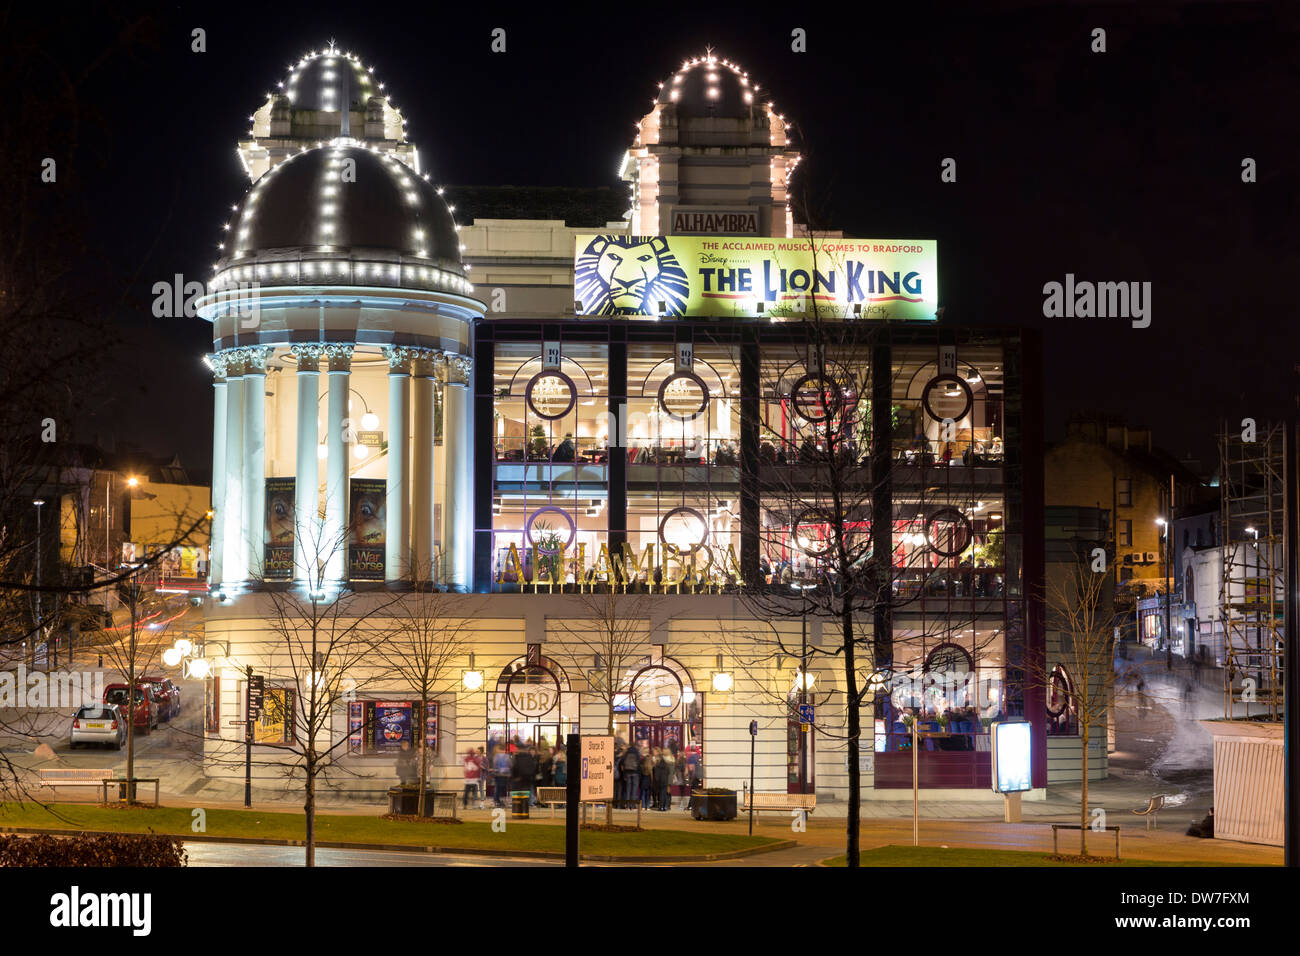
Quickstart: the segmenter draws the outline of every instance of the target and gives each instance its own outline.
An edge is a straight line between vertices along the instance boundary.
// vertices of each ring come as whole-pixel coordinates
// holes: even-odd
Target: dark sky
[[[1236,3],[864,4],[853,14],[843,4],[794,4],[770,13],[761,5],[643,4],[498,6],[428,4],[401,6],[280,2],[246,9],[220,4],[24,13],[39,44],[71,71],[104,56],[79,92],[88,115],[78,169],[94,259],[85,272],[127,283],[134,300],[115,317],[124,341],[114,368],[122,382],[91,429],[208,466],[212,389],[201,361],[210,328],[199,319],[154,319],[147,310],[154,281],[209,276],[221,223],[247,184],[233,146],[290,61],[331,39],[376,66],[435,180],[448,184],[616,185],[615,168],[661,80],[707,44],[744,66],[797,126],[806,158],[799,172],[812,209],[825,225],[862,238],[937,238],[945,321],[1045,327],[1049,438],[1073,409],[1100,409],[1152,427],[1158,444],[1211,465],[1218,418],[1265,417],[1284,409],[1300,341],[1290,294],[1297,258],[1297,95],[1300,83],[1300,5]],[[1084,280],[1152,282],[1152,325],[1138,330],[1122,319],[1043,319],[1043,284],[1069,272]],[[507,30],[507,53],[490,52],[491,29]],[[189,51],[194,27],[207,30],[207,53]],[[939,181],[944,157],[957,160],[957,183]],[[807,53],[791,52],[791,29],[807,30]],[[1245,156],[1258,162],[1258,183],[1240,180]],[[1089,51],[1094,27],[1106,29],[1106,53]]]

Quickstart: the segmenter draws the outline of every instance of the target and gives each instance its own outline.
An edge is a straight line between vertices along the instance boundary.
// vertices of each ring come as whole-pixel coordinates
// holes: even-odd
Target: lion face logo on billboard
[[[575,299],[582,303],[583,313],[589,315],[614,315],[677,316],[685,314],[689,287],[686,275],[663,237],[599,236],[593,239],[578,257],[575,267]]]

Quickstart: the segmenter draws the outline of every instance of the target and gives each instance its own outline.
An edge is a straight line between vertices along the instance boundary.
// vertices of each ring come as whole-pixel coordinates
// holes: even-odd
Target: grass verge
[[[527,823],[507,824],[505,832],[494,832],[489,822],[470,821],[459,826],[433,827],[427,824],[362,816],[321,814],[317,816],[317,841],[402,846],[431,846],[489,851],[506,855],[520,851],[564,852],[565,828],[559,824]],[[123,809],[82,804],[55,804],[50,810],[31,804],[0,803],[0,827],[24,827],[174,835],[184,839],[196,835],[192,828],[196,818],[189,808]],[[772,838],[734,834],[651,829],[638,832],[582,831],[583,854],[640,857],[671,856],[700,856],[761,847],[778,841]],[[306,832],[302,813],[214,809],[206,811],[204,836],[303,841]]]

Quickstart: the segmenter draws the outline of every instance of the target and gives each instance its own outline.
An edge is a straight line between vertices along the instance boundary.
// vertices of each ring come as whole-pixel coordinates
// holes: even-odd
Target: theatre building
[[[1043,555],[1039,344],[1011,326],[968,328],[937,321],[940,275],[934,241],[813,234],[795,221],[788,192],[800,158],[784,116],[741,67],[710,55],[686,63],[661,84],[621,167],[629,192],[622,217],[494,218],[486,192],[443,190],[423,166],[442,146],[418,152],[367,62],[333,48],[304,56],[256,113],[239,151],[253,183],[234,203],[201,314],[214,325],[214,525],[205,649],[208,773],[242,775],[246,667],[266,685],[253,758],[261,785],[275,786],[319,699],[332,783],[346,789],[377,791],[395,782],[394,752],[424,731],[438,778],[458,787],[466,748],[610,732],[622,740],[689,751],[701,762],[706,785],[739,789],[750,777],[751,721],[757,721],[755,788],[844,800],[848,779],[841,621],[826,616],[827,601],[891,555],[882,600],[853,609],[860,683],[874,682],[863,713],[862,769],[865,796],[885,800],[911,788],[912,755],[902,716],[918,709],[942,718],[947,735],[923,742],[920,783],[928,791],[990,792],[989,722],[1023,715],[1033,724],[1033,786],[1047,784],[1041,595]],[[426,711],[393,657],[428,586],[440,587],[439,626],[461,638]],[[601,649],[602,615],[622,622],[617,673]],[[846,530],[848,563],[832,554],[832,515]],[[801,730],[799,704],[811,704],[811,730]]]

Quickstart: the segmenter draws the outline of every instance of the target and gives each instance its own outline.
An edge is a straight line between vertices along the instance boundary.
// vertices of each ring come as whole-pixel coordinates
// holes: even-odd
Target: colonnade
[[[383,346],[388,365],[388,423],[385,576],[390,582],[433,579],[465,591],[471,586],[473,534],[472,403],[468,397],[472,361],[465,356],[425,347]],[[294,580],[313,586],[342,583],[347,574],[349,455],[353,431],[348,419],[351,367],[355,346],[349,343],[301,343],[287,347],[296,364],[297,381]],[[265,555],[266,499],[266,367],[276,350],[272,346],[227,348],[211,357],[214,370],[213,518],[210,571],[212,584],[236,585],[259,578]],[[436,530],[434,449],[436,408],[435,389],[443,391],[443,453],[447,468],[441,537]],[[324,509],[320,507],[318,408],[322,359],[325,365],[326,387]],[[442,538],[442,563],[438,563],[434,542]]]

